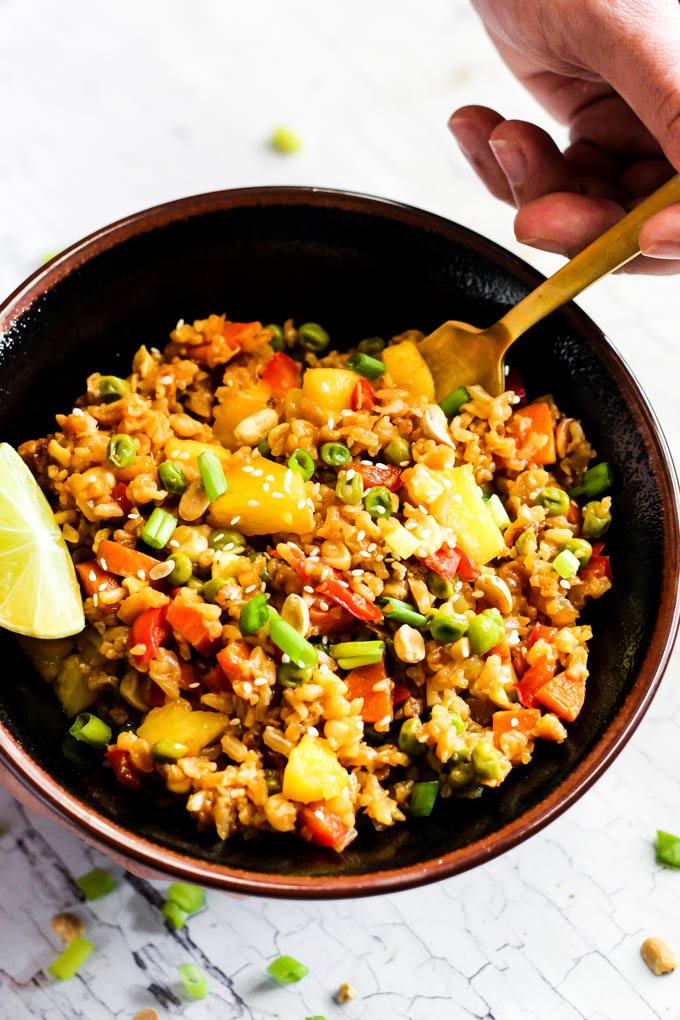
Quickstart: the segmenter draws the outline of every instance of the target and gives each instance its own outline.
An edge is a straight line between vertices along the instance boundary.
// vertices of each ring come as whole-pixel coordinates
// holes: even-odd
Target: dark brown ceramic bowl
[[[615,758],[639,723],[660,681],[677,627],[678,539],[678,490],[669,454],[654,416],[632,375],[595,324],[572,304],[524,336],[512,351],[532,396],[552,391],[562,409],[583,420],[599,454],[617,467],[614,524],[608,537],[614,572],[614,590],[587,612],[594,631],[587,702],[564,745],[539,745],[533,762],[477,801],[441,801],[431,818],[377,833],[366,829],[341,857],[280,835],[221,843],[211,834],[198,834],[183,809],[164,809],[122,789],[98,763],[69,761],[60,751],[65,722],[51,692],[22,659],[11,634],[0,635],[4,682],[0,686],[0,753],[15,777],[86,839],[138,866],[144,865],[184,879],[237,892],[296,897],[352,896],[405,888],[451,875],[491,859],[539,830],[574,802]],[[223,311],[236,320],[321,320],[341,347],[373,333],[387,335],[412,327],[428,331],[450,316],[485,327],[539,283],[540,275],[511,254],[465,228],[419,210],[363,196],[312,189],[262,188],[209,194],[153,208],[97,232],[33,275],[0,307],[0,437],[15,444],[53,429],[55,412],[70,407],[92,370],[127,375],[132,352],[141,344],[163,346],[175,321]]]

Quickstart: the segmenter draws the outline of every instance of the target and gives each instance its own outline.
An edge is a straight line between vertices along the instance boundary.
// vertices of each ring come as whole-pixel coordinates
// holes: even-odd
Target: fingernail
[[[456,139],[461,150],[468,159],[472,158],[479,148],[482,141],[482,133],[476,123],[471,120],[453,115],[449,120],[448,125],[450,130]]]
[[[554,240],[540,236],[535,236],[526,238],[517,236],[517,240],[521,243],[544,251],[561,255],[567,257],[568,254],[565,249],[556,242]]]
[[[525,182],[527,175],[527,164],[525,156],[520,146],[513,142],[499,139],[495,140],[491,139],[489,143],[496,159],[504,173],[513,192]]]
[[[680,259],[680,243],[676,241],[657,241],[647,248],[642,250],[642,254],[653,258]]]

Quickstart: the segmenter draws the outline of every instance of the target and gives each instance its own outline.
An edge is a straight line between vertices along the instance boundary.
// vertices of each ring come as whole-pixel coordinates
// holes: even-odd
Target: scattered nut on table
[[[342,983],[339,988],[337,995],[337,1000],[341,1005],[355,998],[358,994],[357,990],[348,983]]]
[[[153,1009],[148,1008],[141,1011],[136,1014],[131,1020],[158,1020],[158,1016],[157,1012]]]
[[[671,972],[677,968],[677,959],[674,953],[671,949],[662,939],[651,937],[645,940],[641,947],[641,954],[646,964],[655,975],[659,975]]]
[[[83,934],[85,930],[85,925],[81,918],[70,912],[62,912],[53,916],[51,920],[51,924],[54,931],[67,944]]]

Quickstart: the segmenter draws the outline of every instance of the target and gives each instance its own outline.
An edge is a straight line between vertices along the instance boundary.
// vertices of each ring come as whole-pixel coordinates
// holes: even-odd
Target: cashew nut
[[[304,599],[300,595],[294,594],[289,594],[285,600],[282,607],[281,614],[282,619],[304,637],[309,633],[310,625],[309,609]]]
[[[424,433],[437,442],[448,446],[455,449],[455,444],[450,434],[446,417],[443,410],[437,405],[433,404],[428,406],[421,420],[421,427]]]
[[[239,445],[257,446],[279,422],[278,414],[271,408],[264,408],[241,421],[234,429],[234,436]]]
[[[503,614],[507,614],[511,612],[513,607],[512,596],[507,584],[498,576],[491,574],[483,574],[476,580],[475,585],[478,590],[482,592],[486,600],[493,607],[497,609]]]
[[[425,644],[422,634],[414,628],[404,623],[396,632],[394,636],[394,649],[397,656],[401,661],[409,663],[416,663],[422,661],[425,657]]]

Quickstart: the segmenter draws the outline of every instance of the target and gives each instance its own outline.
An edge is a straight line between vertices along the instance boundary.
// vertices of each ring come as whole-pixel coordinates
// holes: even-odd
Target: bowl
[[[595,324],[572,304],[528,332],[512,350],[531,396],[552,391],[560,408],[581,419],[599,454],[617,467],[614,522],[608,540],[615,580],[613,591],[586,611],[593,629],[587,702],[563,745],[540,744],[530,767],[513,770],[508,780],[478,800],[441,801],[430,818],[380,832],[366,831],[341,855],[304,844],[291,836],[273,835],[219,842],[213,833],[198,833],[183,808],[163,807],[123,790],[101,764],[64,758],[61,748],[66,723],[51,692],[23,658],[11,633],[0,634],[5,681],[0,690],[0,756],[17,781],[85,839],[131,864],[189,881],[239,893],[300,897],[356,896],[405,888],[449,876],[489,860],[538,831],[579,798],[621,751],[643,716],[660,681],[678,625],[678,486],[663,435],[634,376]],[[543,279],[517,257],[459,225],[411,207],[366,196],[317,189],[269,187],[219,192],[172,202],[128,217],[84,239],[30,277],[0,308],[0,438],[15,444],[53,430],[55,412],[69,408],[93,370],[126,375],[131,355],[140,344],[162,347],[176,321],[224,311],[234,320],[318,320],[330,330],[334,345],[350,345],[365,336],[433,328],[450,316],[486,327]]]

